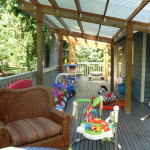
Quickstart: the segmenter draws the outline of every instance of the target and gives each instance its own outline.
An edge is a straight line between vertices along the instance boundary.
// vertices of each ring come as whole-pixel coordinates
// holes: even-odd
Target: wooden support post
[[[59,62],[60,70],[59,70],[61,74],[63,71],[63,36],[62,35],[58,35],[60,36],[59,39]]]
[[[127,25],[127,47],[126,62],[126,88],[125,101],[126,99],[125,104],[125,109],[126,113],[130,113],[131,109],[131,99],[132,83],[132,54],[133,38],[133,24],[132,22],[128,22]]]
[[[74,64],[78,63],[76,61],[76,44],[74,44]]]
[[[102,70],[104,77],[105,75],[105,61],[106,57],[105,59],[106,49],[104,47],[103,52],[103,70]]]
[[[41,10],[40,6],[37,6],[36,9],[36,24],[37,40],[37,72],[38,70],[37,77],[37,85],[43,85],[43,39],[42,24],[42,17]]]
[[[111,47],[111,78],[110,82],[111,81],[110,85],[110,89],[113,93],[114,89],[114,43],[112,40]]]
[[[72,58],[72,44],[73,43],[69,42],[69,64],[71,64]]]
[[[108,47],[106,45],[105,56],[105,78],[107,82],[108,79]]]
[[[117,54],[117,78],[121,77],[120,76],[120,66],[119,62],[120,64],[119,58],[119,54],[118,47],[116,52]]]

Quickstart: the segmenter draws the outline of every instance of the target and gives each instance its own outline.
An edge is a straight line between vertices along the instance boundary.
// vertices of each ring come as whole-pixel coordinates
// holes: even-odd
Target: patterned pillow
[[[62,126],[61,126],[53,121],[43,117],[39,117],[35,118],[31,118],[22,120],[18,120],[14,122],[12,122],[8,124],[7,125],[8,130],[11,137],[11,142],[12,146],[17,146],[33,142],[45,139],[62,133]]]

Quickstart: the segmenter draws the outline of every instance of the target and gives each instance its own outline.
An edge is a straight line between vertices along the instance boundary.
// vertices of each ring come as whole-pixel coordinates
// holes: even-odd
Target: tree
[[[81,46],[77,46],[77,61],[80,62],[103,62],[103,49],[99,49],[88,47]]]

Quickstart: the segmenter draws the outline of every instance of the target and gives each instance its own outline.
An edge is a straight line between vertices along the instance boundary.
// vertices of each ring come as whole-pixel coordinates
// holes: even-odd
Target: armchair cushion
[[[62,126],[61,126],[53,121],[48,119],[44,117],[38,117],[34,118],[31,118],[22,120],[18,120],[7,124],[8,131],[11,137],[11,142],[12,146],[16,146],[25,144],[30,143],[52,137],[56,135],[62,134]]]

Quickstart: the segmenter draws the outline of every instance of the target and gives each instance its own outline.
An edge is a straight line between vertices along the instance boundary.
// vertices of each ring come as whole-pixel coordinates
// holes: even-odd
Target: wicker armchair
[[[70,143],[70,128],[71,116],[62,112],[57,111],[55,108],[53,97],[51,92],[50,89],[43,86],[35,86],[37,87],[33,87],[25,89],[0,89],[0,148],[11,146],[24,147],[47,147],[61,149],[66,149],[69,147]],[[14,132],[10,131],[10,125],[15,122],[24,120],[27,121],[26,119],[31,118],[38,118],[43,117],[47,119],[48,120],[53,121],[53,125],[51,127],[53,128],[55,122],[59,127],[59,131],[58,135],[51,135],[51,137],[40,140],[38,139],[37,141],[24,143],[25,144],[12,145],[12,137],[13,133]],[[22,129],[26,130],[26,125],[23,125]],[[50,133],[53,133],[55,129],[51,129]],[[31,133],[30,131],[26,136],[27,141],[28,134],[32,134]],[[18,128],[15,125],[14,128]],[[46,129],[46,135],[48,131]],[[40,124],[44,127],[42,123]],[[35,132],[38,132],[39,128],[38,130]],[[39,132],[38,135],[39,137]]]

